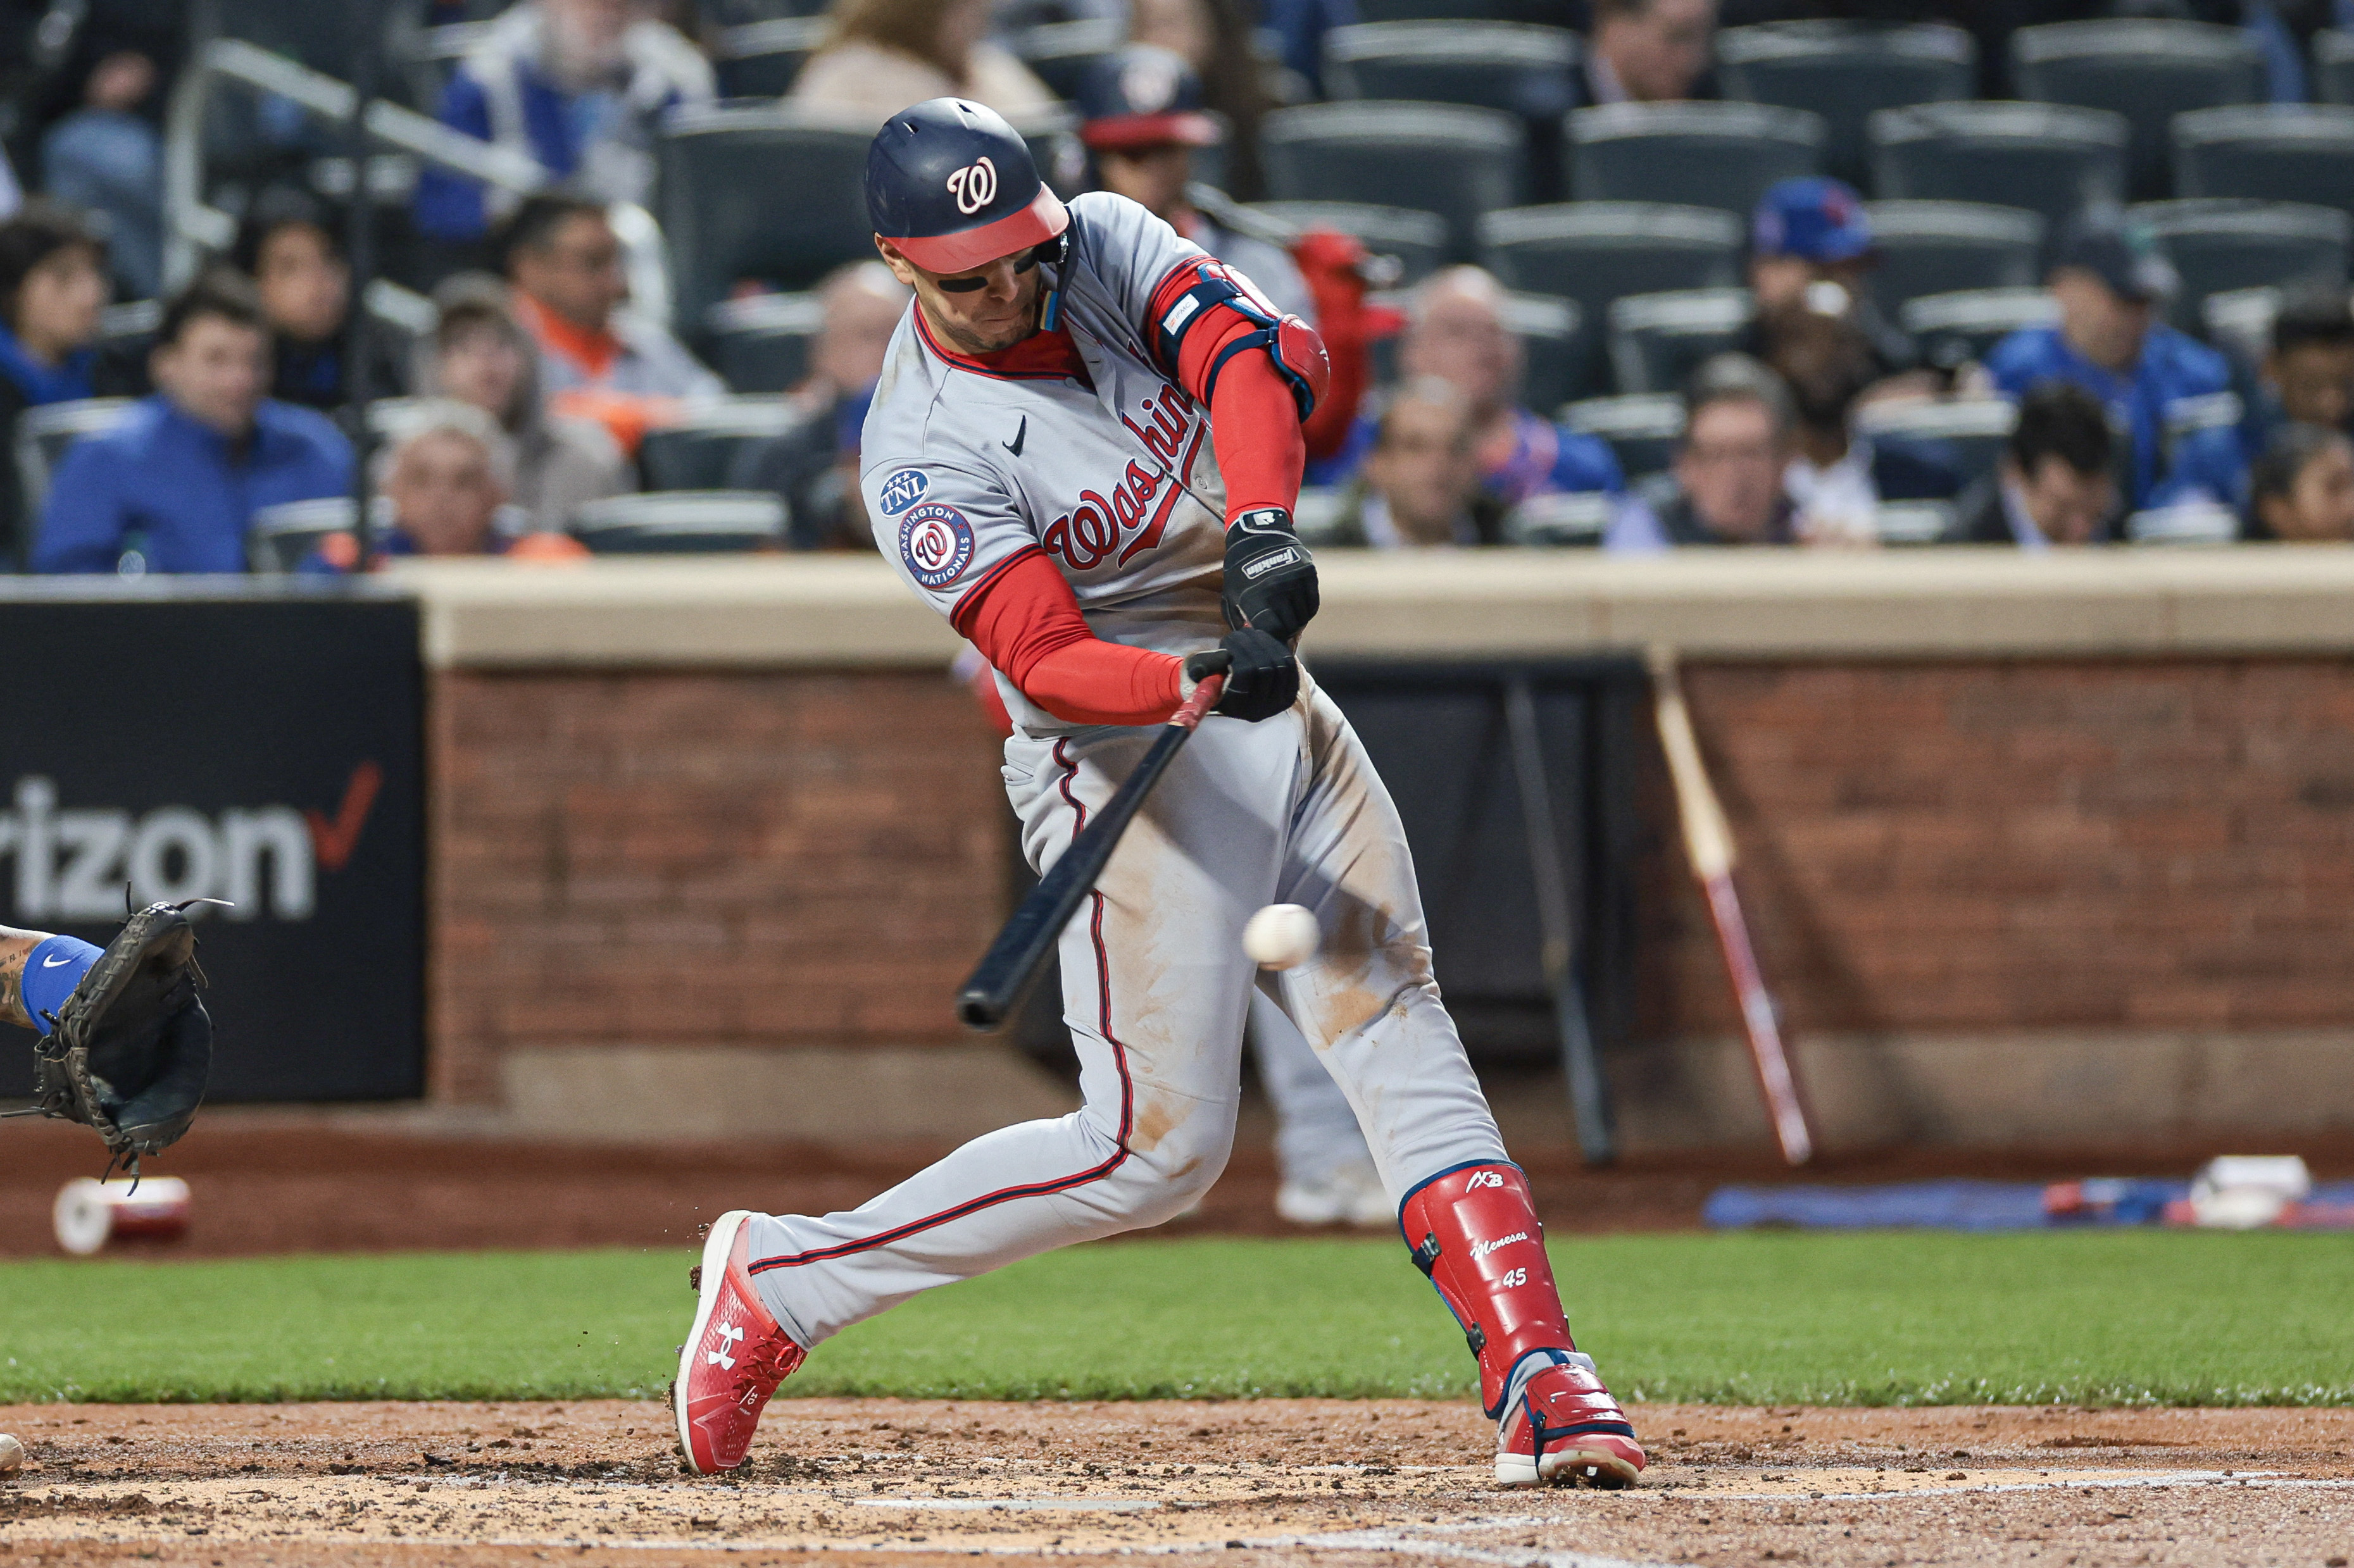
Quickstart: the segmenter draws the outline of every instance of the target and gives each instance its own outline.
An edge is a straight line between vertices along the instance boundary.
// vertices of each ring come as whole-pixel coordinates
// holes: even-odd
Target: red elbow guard
[[[1575,1350],[1524,1174],[1517,1166],[1500,1160],[1446,1171],[1417,1187],[1401,1207],[1401,1224],[1413,1256],[1462,1326],[1479,1365],[1483,1406],[1491,1419],[1501,1416],[1519,1364],[1533,1353]]]

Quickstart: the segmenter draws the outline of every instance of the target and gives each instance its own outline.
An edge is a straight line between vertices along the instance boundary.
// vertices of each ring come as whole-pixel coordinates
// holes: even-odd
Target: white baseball
[[[18,1469],[25,1462],[26,1451],[21,1442],[13,1436],[0,1435],[0,1474],[5,1474]]]
[[[1320,939],[1320,927],[1311,910],[1295,904],[1276,904],[1259,909],[1246,924],[1242,943],[1247,956],[1266,969],[1285,970],[1304,962],[1314,954]]]

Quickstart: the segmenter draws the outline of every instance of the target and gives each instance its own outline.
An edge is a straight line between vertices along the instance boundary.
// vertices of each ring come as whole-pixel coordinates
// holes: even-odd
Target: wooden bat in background
[[[960,1022],[976,1030],[995,1029],[1022,999],[1103,871],[1126,828],[1162,773],[1223,693],[1225,676],[1213,673],[1204,678],[1167,723],[1140,762],[1014,911],[959,994],[958,1012]]]
[[[1658,726],[1670,770],[1683,838],[1692,871],[1706,895],[1718,939],[1743,1017],[1745,1033],[1781,1152],[1789,1165],[1803,1165],[1812,1157],[1813,1141],[1784,1047],[1774,1004],[1760,974],[1732,874],[1737,858],[1730,829],[1702,763],[1685,705],[1672,651],[1656,644],[1648,653]]]

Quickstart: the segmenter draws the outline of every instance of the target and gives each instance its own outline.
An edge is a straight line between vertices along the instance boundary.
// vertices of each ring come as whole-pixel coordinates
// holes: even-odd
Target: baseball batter
[[[895,336],[864,432],[862,488],[884,555],[990,661],[1016,726],[1002,768],[1031,863],[1043,869],[1085,828],[1197,680],[1223,673],[1220,703],[1148,800],[1061,946],[1066,1017],[1083,1066],[1079,1111],[987,1134],[854,1211],[819,1217],[728,1212],[710,1230],[673,1396],[680,1439],[691,1467],[705,1474],[740,1465],[772,1391],[824,1339],[915,1294],[1054,1247],[1159,1223],[1188,1208],[1221,1173],[1235,1131],[1246,1001],[1256,978],[1240,934],[1254,911],[1278,901],[1307,906],[1326,935],[1317,957],[1280,976],[1283,1007],[1331,1068],[1360,1121],[1413,1256],[1466,1330],[1498,1437],[1498,1480],[1630,1485],[1646,1461],[1628,1422],[1570,1335],[1522,1173],[1510,1160],[1436,985],[1411,861],[1394,810],[1343,716],[1305,675],[1290,646],[1318,609],[1315,567],[1289,526],[1304,457],[1299,431],[1325,377],[1315,334],[1134,202],[1101,192],[1064,204],[1038,180],[1022,139],[985,107],[938,98],[894,116],[871,148],[865,192],[880,254],[917,296]]]

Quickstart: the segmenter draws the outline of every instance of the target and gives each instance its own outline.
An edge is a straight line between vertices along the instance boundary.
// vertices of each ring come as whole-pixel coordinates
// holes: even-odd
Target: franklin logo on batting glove
[[[960,510],[944,503],[929,503],[916,507],[901,520],[898,542],[904,560],[915,580],[927,588],[938,588],[956,580],[972,562],[975,546],[973,532]]]

